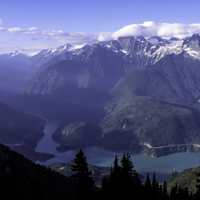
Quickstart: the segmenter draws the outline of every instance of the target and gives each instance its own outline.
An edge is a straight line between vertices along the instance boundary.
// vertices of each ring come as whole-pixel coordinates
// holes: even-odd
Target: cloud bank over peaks
[[[193,24],[173,23],[159,23],[152,21],[148,21],[141,23],[135,24],[131,24],[123,27],[115,32],[110,32],[90,33],[78,32],[72,33],[74,32],[68,32],[61,30],[43,30],[36,27],[23,28],[19,27],[13,27],[7,28],[2,25],[2,21],[0,18],[0,32],[4,32],[28,35],[31,37],[34,37],[35,40],[43,38],[50,38],[56,40],[60,42],[68,42],[73,44],[90,43],[97,41],[103,41],[107,40],[116,39],[120,37],[133,36],[145,36],[143,37],[158,36],[168,38],[172,37],[183,38],[191,35],[196,33],[200,33],[200,23]]]
[[[120,37],[133,36],[141,36],[141,35],[145,37],[156,36],[164,37],[165,38],[169,38],[173,37],[182,38],[189,36],[196,33],[200,33],[200,23],[193,24],[173,23],[158,23],[151,21],[147,21],[140,24],[134,24],[128,25],[113,33],[112,36],[113,39],[116,39]]]
[[[200,23],[187,24],[181,23],[172,23],[148,21],[132,24],[125,26],[118,30],[114,32],[84,33],[86,32],[69,32],[62,30],[47,30],[41,29],[37,27],[8,27],[4,25],[0,17],[0,41],[2,45],[0,49],[0,53],[4,52],[8,52],[16,50],[26,49],[28,54],[37,52],[43,49],[50,48],[56,48],[64,44],[69,43],[73,45],[77,45],[90,44],[100,41],[104,41],[116,39],[120,37],[135,36],[145,36],[143,37],[159,36],[165,38],[169,38],[173,37],[182,38],[198,33],[200,34]]]

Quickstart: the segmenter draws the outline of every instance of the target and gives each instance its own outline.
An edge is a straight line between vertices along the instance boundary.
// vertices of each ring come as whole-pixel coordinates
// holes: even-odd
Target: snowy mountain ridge
[[[176,54],[185,53],[194,58],[195,59],[200,59],[200,38],[199,34],[195,34],[190,37],[187,37],[183,39],[175,38],[166,39],[158,36],[147,37],[139,36],[135,36],[119,37],[119,39],[100,42],[90,44],[86,44],[73,45],[68,43],[63,45],[56,48],[44,49],[37,53],[33,55],[29,55],[30,58],[38,58],[48,61],[53,58],[64,54],[68,54],[68,56],[78,55],[82,52],[95,47],[99,45],[112,51],[116,53],[122,53],[126,56],[130,56],[131,57],[135,56],[140,57],[144,57],[147,59],[153,59],[155,63],[165,56],[171,54]],[[4,53],[0,54],[0,56],[7,55],[5,56],[16,57],[24,54],[19,51],[13,51],[15,52]]]
[[[175,54],[177,55],[183,53],[190,56],[195,59],[200,59],[200,37],[197,37],[197,34],[193,35],[193,36],[182,39],[175,38],[167,39],[162,38],[157,36],[146,38],[142,36],[132,37],[134,36],[128,37],[124,37],[114,40],[99,42],[91,44],[74,45],[66,44],[55,49],[51,49],[43,50],[34,56],[40,56],[48,58],[50,57],[53,58],[64,54],[68,54],[67,58],[68,57],[79,55],[89,50],[91,51],[99,45],[100,46],[106,49],[108,49],[116,53],[124,54],[124,56],[141,58],[147,60],[141,65],[152,64],[157,62],[165,56],[171,54]]]

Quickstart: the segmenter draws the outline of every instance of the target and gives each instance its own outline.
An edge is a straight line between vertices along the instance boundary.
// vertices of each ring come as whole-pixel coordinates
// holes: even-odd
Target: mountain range
[[[1,69],[8,78],[0,80],[0,89],[5,89],[4,85],[7,84],[10,92],[16,94],[2,96],[1,100],[18,110],[35,114],[42,116],[49,120],[58,120],[62,122],[60,127],[55,132],[53,136],[54,140],[67,149],[96,145],[115,150],[143,151],[147,147],[151,149],[156,147],[185,144],[199,144],[200,138],[199,130],[200,115],[199,111],[200,91],[200,35],[196,34],[183,39],[173,38],[162,38],[157,36],[146,38],[142,36],[134,37],[122,37],[114,40],[82,45],[73,46],[69,44],[64,45],[55,49],[46,49],[33,56],[26,56],[16,52],[0,56]],[[18,77],[27,77],[20,81],[13,79],[13,72]]]

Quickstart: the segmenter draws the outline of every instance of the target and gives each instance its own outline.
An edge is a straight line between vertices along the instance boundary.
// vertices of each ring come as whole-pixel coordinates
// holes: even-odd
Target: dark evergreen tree
[[[73,173],[72,178],[72,179],[74,182],[77,189],[77,197],[78,199],[87,198],[85,197],[90,198],[95,190],[95,186],[93,178],[88,166],[87,159],[82,150],[80,150],[76,155],[71,165],[71,169]]]
[[[128,152],[127,154],[124,154],[121,159],[121,176],[122,188],[125,194],[130,195],[137,196],[138,198],[140,191],[141,187],[141,183],[139,177],[139,176],[134,167],[133,163],[131,159],[131,156]]]
[[[102,185],[102,195],[103,193],[102,199],[117,199],[119,197],[119,193],[121,190],[120,180],[121,168],[119,165],[118,157],[116,156],[114,160],[113,166],[111,168],[110,174],[106,177],[103,178]]]
[[[90,174],[87,161],[86,157],[81,149],[76,155],[74,160],[73,161],[71,166],[72,172],[75,172],[77,174],[86,175],[86,176],[90,175]]]
[[[159,183],[158,183],[156,179],[156,175],[157,174],[153,173],[152,184],[152,195],[154,200],[158,200],[160,198],[162,191],[160,191]]]
[[[158,190],[159,186],[159,185],[156,179],[156,175],[157,174],[153,173],[152,184],[152,189],[154,190]]]
[[[149,174],[147,173],[145,182],[144,186],[145,190],[150,192],[152,190],[152,186]]]
[[[117,193],[121,191],[121,183],[122,185],[121,178],[121,166],[120,168],[118,158],[116,155],[113,166],[111,169],[111,172],[109,177],[108,178],[109,185],[108,186],[108,190],[109,194],[113,194],[112,193],[117,195]]]
[[[137,172],[134,170],[134,168],[133,164],[131,160],[131,156],[128,152],[127,154],[124,154],[121,159],[121,162],[122,172],[124,176],[130,177],[135,176],[133,175]]]
[[[113,166],[110,174],[107,178],[103,180],[102,187],[103,190],[106,191],[106,196],[110,198],[128,198],[128,196],[135,196],[135,197],[139,195],[141,187],[141,182],[132,162],[130,154],[124,154],[121,159],[119,165],[119,161],[117,155],[115,158]]]
[[[148,173],[147,172],[145,183],[144,181],[143,194],[142,192],[143,199],[147,199],[151,197],[152,195],[152,186],[150,177]]]
[[[80,200],[85,199],[89,200],[118,199],[132,199],[173,200],[200,200],[200,174],[198,175],[197,184],[197,191],[195,195],[191,195],[186,187],[186,189],[176,186],[171,189],[170,195],[168,195],[167,184],[166,182],[160,184],[156,179],[156,175],[154,174],[151,182],[149,175],[146,176],[146,180],[143,184],[138,180],[139,176],[135,170],[129,154],[123,155],[119,165],[118,157],[115,158],[110,174],[103,179],[102,188],[97,189],[94,184],[93,178],[88,166],[86,157],[81,149],[77,154],[71,166],[73,173],[72,177],[66,177],[52,170],[43,166],[37,165],[26,159],[22,156],[7,149],[1,148],[1,154],[4,155],[0,163],[0,177],[1,199],[10,199],[33,200],[37,199],[48,200],[64,199],[75,200]]]
[[[120,168],[118,158],[119,157],[115,156],[113,167],[111,167],[111,175],[112,177],[117,179],[120,175],[121,173],[121,166]]]
[[[167,186],[167,182],[165,181],[164,180],[162,191],[162,196],[163,200],[165,200],[169,199]]]

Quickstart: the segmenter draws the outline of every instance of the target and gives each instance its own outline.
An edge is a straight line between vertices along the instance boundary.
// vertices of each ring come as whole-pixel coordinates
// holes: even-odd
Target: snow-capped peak
[[[15,58],[22,57],[20,58],[25,57],[30,57],[30,55],[27,55],[17,50],[10,52],[2,52],[1,51],[0,56],[4,56],[8,58]]]
[[[10,57],[14,57],[19,55],[22,54],[18,51],[13,51],[15,52],[12,52],[8,54]]]
[[[187,38],[182,39],[178,38],[172,38],[168,39],[157,36],[148,37],[138,36],[131,36],[121,37],[117,39],[108,41],[104,41],[91,44],[82,44],[76,45],[66,44],[54,49],[47,49],[42,51],[38,54],[42,59],[47,60],[54,58],[54,56],[60,56],[61,59],[65,59],[69,58],[70,59],[74,56],[80,55],[86,52],[90,52],[94,49],[100,47],[106,48],[110,51],[117,53],[122,54],[136,60],[140,60],[139,63],[143,66],[155,63],[167,55],[172,54],[177,54],[186,53],[195,59],[200,59],[200,35],[194,35]]]
[[[83,48],[86,44],[79,44],[81,45],[75,45],[73,46],[68,50],[72,51]]]
[[[52,53],[63,53],[61,52],[68,51],[71,47],[72,49],[72,45],[67,43],[68,44],[65,44],[57,48],[52,50]]]

